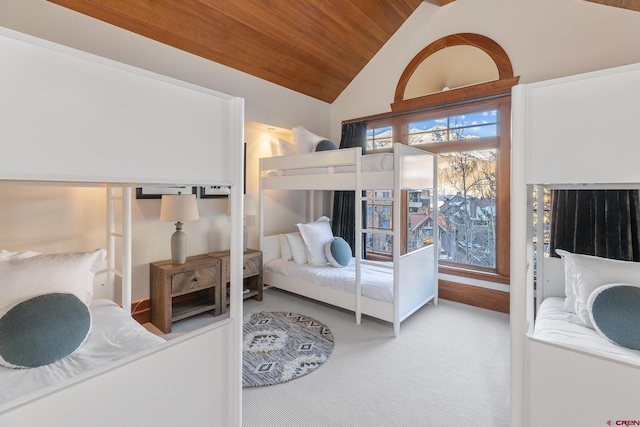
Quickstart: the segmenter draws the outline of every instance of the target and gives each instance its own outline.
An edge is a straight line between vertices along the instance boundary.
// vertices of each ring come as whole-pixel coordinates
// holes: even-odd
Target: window
[[[393,137],[393,130],[391,125],[381,125],[375,126],[368,127],[366,135],[366,145],[367,151],[373,150],[388,149],[392,149]]]
[[[420,194],[403,194],[401,211],[408,212],[402,238],[410,251],[416,245],[433,243],[434,232],[439,236],[439,272],[509,284],[510,132],[511,88],[518,83],[506,52],[494,41],[478,34],[465,33],[447,36],[427,46],[412,59],[398,81],[391,113],[368,117],[367,152],[389,151],[395,141],[438,154],[438,218],[420,203]],[[383,254],[384,242],[375,243],[373,236],[369,247],[379,255]],[[375,211],[373,205],[368,209],[371,214]]]
[[[496,181],[499,119],[498,108],[482,108],[464,113],[456,111],[446,115],[441,111],[416,115],[406,120],[404,124],[405,139],[409,145],[422,146],[427,150],[439,153],[438,168],[439,234],[440,241],[439,260],[468,267],[482,267],[496,269],[496,208],[497,188]]]
[[[383,135],[391,141],[394,128],[400,142],[438,154],[438,219],[433,217],[431,207],[423,206],[419,194],[409,193],[406,198],[408,213],[406,228],[407,249],[412,250],[433,241],[433,233],[437,231],[439,239],[439,255],[441,270],[458,274],[463,270],[471,272],[464,275],[490,274],[508,276],[509,200],[509,157],[510,139],[501,135],[510,135],[510,96],[491,100],[483,100],[454,107],[445,107],[422,112],[399,115],[383,125],[371,120],[368,133],[373,141],[381,141],[376,135]],[[385,235],[376,235],[368,237],[367,250],[377,255],[391,254],[391,243]],[[367,210],[369,223],[389,218],[393,206],[388,201],[383,210],[380,202],[370,202]],[[367,152],[386,151],[387,145],[371,143]]]
[[[392,198],[393,192],[389,190],[367,190],[365,194],[366,204],[366,221],[367,229],[371,231],[366,237],[366,245],[367,257],[371,259],[388,259],[392,256],[393,244],[392,230],[393,226],[393,205]],[[408,191],[407,216],[407,241],[408,251],[412,251],[428,245],[433,244],[433,227],[434,221],[432,201],[432,192],[427,190]]]
[[[418,145],[428,143],[437,143],[467,140],[472,140],[477,138],[496,137],[498,129],[497,116],[497,110],[493,109],[466,114],[461,114],[431,118],[409,123],[407,142],[410,145]]]
[[[366,249],[368,255],[387,256],[391,256],[393,242],[391,233],[392,225],[392,190],[368,190],[365,195],[366,199],[366,220],[367,228],[372,233],[367,233],[366,240]]]

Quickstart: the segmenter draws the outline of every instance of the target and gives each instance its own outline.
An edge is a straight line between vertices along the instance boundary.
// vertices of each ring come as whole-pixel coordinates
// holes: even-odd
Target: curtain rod
[[[363,121],[368,121],[389,118],[403,115],[419,113],[468,104],[482,101],[491,100],[511,95],[510,91],[509,93],[500,94],[476,98],[472,100],[468,100],[441,104],[439,105],[421,108],[415,110],[396,112],[392,112],[369,116],[353,119],[345,120],[340,123],[343,125]]]

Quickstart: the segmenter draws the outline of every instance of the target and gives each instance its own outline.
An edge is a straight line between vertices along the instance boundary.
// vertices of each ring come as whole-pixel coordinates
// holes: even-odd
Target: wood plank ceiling
[[[423,1],[438,6],[444,6],[456,0],[125,0],[48,0],[54,3],[180,49],[225,65],[328,103],[333,102],[351,81]],[[640,0],[585,0],[605,5],[640,11]]]
[[[152,0],[48,0],[54,3],[169,45],[222,64],[329,103],[333,102],[344,89],[420,4],[423,0]],[[438,3],[447,3],[452,0],[431,0]]]
[[[627,9],[635,11],[640,11],[640,0],[585,0],[587,1],[600,4]]]

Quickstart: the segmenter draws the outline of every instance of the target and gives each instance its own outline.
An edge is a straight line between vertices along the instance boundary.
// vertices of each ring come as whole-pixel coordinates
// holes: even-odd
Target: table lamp
[[[197,205],[196,194],[183,195],[179,192],[178,195],[162,195],[161,206],[160,220],[164,222],[175,222],[176,230],[171,237],[171,252],[173,264],[184,264],[186,261],[186,253],[187,239],[186,235],[182,230],[183,221],[197,220],[199,216]]]

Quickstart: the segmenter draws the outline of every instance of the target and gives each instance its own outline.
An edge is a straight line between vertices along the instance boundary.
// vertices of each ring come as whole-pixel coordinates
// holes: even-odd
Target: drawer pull
[[[194,282],[198,282],[199,280],[199,278],[198,277],[194,277],[193,280]]]

